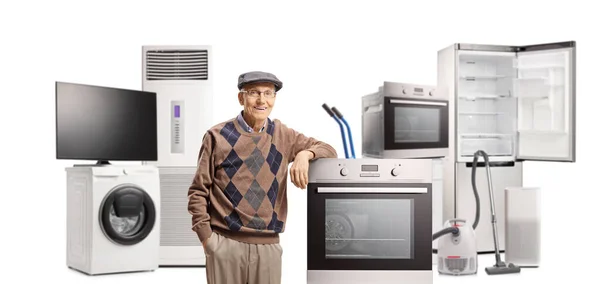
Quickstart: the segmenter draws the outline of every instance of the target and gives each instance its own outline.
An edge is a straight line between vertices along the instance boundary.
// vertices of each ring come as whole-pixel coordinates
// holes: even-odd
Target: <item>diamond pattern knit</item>
[[[258,133],[249,133],[243,130],[235,118],[214,126],[205,134],[199,156],[198,170],[189,191],[189,200],[188,209],[192,217],[193,230],[197,232],[201,240],[208,238],[213,230],[229,238],[250,243],[278,243],[278,234],[284,231],[287,214],[287,201],[286,192],[288,165],[299,151],[308,150],[314,153],[316,158],[328,157],[333,158],[337,157],[336,151],[329,145],[304,135],[282,124],[279,120],[267,120],[266,131]]]

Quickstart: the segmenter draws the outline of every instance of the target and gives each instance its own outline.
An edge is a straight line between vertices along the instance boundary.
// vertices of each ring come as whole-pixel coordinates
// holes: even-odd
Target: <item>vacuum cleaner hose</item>
[[[456,227],[448,227],[436,232],[433,236],[433,240],[435,240],[440,237],[446,234],[452,233],[453,235],[457,236],[460,234],[460,230]]]
[[[475,220],[473,223],[473,230],[475,230],[478,225],[480,217],[480,199],[478,193],[478,191],[476,185],[476,172],[478,161],[479,156],[483,156],[486,168],[489,167],[489,158],[486,152],[482,151],[483,150],[478,150],[474,155],[472,169],[471,181],[473,190],[474,192],[476,203],[476,213]]]
[[[481,150],[478,150],[474,155],[473,162],[471,180],[472,188],[474,193],[476,204],[476,215],[472,227],[474,231],[477,227],[479,222],[480,216],[480,199],[476,185],[476,170],[479,156],[482,156],[485,162],[485,166],[489,168],[489,159],[488,154]],[[446,234],[452,233],[456,236],[459,235],[459,229],[455,227],[448,227],[436,232],[433,236],[433,241],[440,237]]]

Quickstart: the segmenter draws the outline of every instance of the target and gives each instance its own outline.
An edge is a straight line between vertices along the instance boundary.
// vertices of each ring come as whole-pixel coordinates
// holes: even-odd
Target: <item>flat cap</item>
[[[273,83],[275,86],[275,92],[279,91],[282,87],[282,82],[274,75],[270,73],[259,71],[252,71],[240,75],[238,79],[238,89],[241,90],[244,85],[249,83],[266,82]]]

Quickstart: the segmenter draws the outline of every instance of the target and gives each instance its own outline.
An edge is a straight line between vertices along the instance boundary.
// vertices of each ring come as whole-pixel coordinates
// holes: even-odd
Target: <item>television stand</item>
[[[107,160],[99,160],[95,163],[97,164],[76,164],[73,166],[78,167],[82,167],[99,166],[111,166],[112,164]]]

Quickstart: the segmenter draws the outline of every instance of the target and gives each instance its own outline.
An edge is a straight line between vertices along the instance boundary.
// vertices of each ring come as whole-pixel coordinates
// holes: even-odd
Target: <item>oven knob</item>
[[[391,172],[392,176],[398,176],[399,174],[399,169],[395,168],[393,168]]]
[[[340,174],[343,176],[347,176],[348,172],[347,168],[343,168],[340,170]]]

